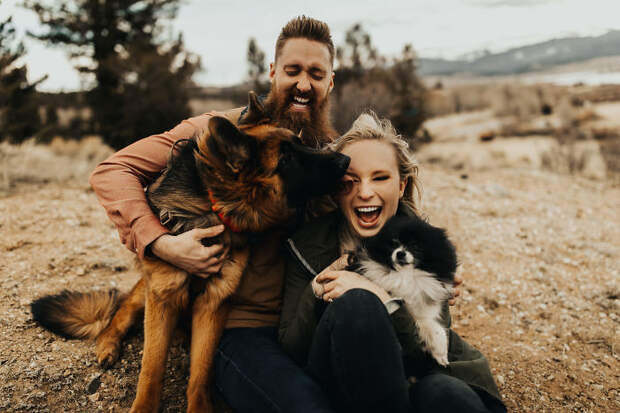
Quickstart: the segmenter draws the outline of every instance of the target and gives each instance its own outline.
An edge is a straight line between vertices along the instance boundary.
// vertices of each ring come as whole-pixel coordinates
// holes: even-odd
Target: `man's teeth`
[[[376,206],[372,207],[364,207],[356,208],[357,211],[360,212],[366,213],[378,211],[380,207]]]
[[[296,103],[305,104],[309,103],[310,99],[308,98],[303,98],[295,95],[294,100]]]

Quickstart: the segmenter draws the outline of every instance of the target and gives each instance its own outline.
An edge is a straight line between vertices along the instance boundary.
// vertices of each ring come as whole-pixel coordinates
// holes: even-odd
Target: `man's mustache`
[[[287,94],[291,99],[295,97],[305,98],[310,99],[311,103],[314,99],[315,95],[314,90],[310,89],[312,90],[306,92],[302,92],[297,89],[296,85],[292,85],[287,92]]]

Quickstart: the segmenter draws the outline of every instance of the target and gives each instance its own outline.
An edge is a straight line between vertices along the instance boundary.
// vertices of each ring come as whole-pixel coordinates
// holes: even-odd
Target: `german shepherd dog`
[[[448,334],[439,322],[442,306],[451,296],[455,272],[457,268],[457,259],[454,247],[448,238],[444,230],[433,226],[417,216],[395,216],[388,221],[377,235],[363,240],[361,246],[349,256],[348,270],[360,273],[390,292],[393,296],[401,298],[415,321],[420,339],[427,350],[441,366],[448,366]]]
[[[220,274],[205,279],[188,273],[155,257],[146,257],[138,263],[142,277],[127,296],[121,297],[116,291],[83,293],[65,291],[37,299],[31,306],[34,320],[51,331],[68,338],[96,338],[96,358],[103,367],[111,366],[118,358],[122,338],[144,308],[144,349],[136,396],[130,412],[157,412],[160,400],[162,381],[169,346],[174,328],[183,310],[191,310],[190,376],[187,392],[189,413],[211,411],[208,386],[213,356],[228,313],[227,299],[235,292],[248,261],[249,250],[248,239],[251,235],[286,223],[294,217],[296,209],[310,197],[322,195],[335,190],[349,163],[349,158],[335,152],[312,149],[305,146],[293,132],[275,126],[265,113],[262,105],[254,94],[250,91],[248,110],[238,128],[223,117],[213,117],[208,124],[208,130],[184,143],[176,155],[172,156],[166,169],[147,191],[147,198],[153,210],[172,234],[223,223],[227,228],[217,241],[230,246],[230,257],[224,262]]]

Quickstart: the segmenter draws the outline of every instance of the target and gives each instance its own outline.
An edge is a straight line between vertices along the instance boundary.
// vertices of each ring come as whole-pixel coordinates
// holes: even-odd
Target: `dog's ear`
[[[248,107],[247,111],[242,118],[239,123],[242,124],[257,124],[266,119],[267,118],[264,106],[258,97],[255,92],[251,91],[248,94]]]
[[[255,140],[242,132],[233,124],[225,118],[216,116],[210,119],[208,125],[210,137],[207,143],[210,152],[219,158],[234,174],[239,173],[245,163],[252,159],[255,149],[256,144]]]

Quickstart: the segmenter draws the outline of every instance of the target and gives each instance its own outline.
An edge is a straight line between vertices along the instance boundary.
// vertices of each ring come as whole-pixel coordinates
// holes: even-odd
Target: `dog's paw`
[[[443,366],[447,366],[449,364],[448,359],[448,338],[446,330],[437,322],[429,322],[427,323],[418,323],[420,336],[424,343],[427,350],[438,363]]]
[[[107,342],[102,342],[97,344],[96,354],[98,363],[102,368],[107,369],[111,368],[118,359],[120,354],[120,344],[111,342]]]
[[[438,364],[445,367],[449,364],[447,352],[446,350],[445,354],[436,354],[434,353],[432,354],[434,359],[436,360]]]
[[[429,345],[429,350],[432,355],[439,364],[443,366],[447,366],[449,364],[448,359],[448,342],[446,330],[438,324],[433,328],[432,339]]]
[[[136,404],[135,401],[131,408],[129,413],[152,413],[158,411],[154,407],[150,405],[151,404],[144,406],[146,405]]]
[[[186,412],[189,413],[210,413],[214,411],[212,402],[211,401],[208,392],[200,392],[200,394],[188,395],[188,404]]]

